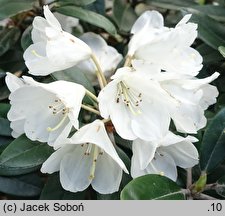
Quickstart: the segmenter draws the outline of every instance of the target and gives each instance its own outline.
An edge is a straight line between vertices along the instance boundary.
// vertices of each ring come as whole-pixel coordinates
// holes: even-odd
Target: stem
[[[86,110],[94,113],[98,115],[100,115],[100,113],[97,109],[96,111],[95,109],[83,104],[82,103],[81,107]]]
[[[128,67],[132,65],[131,64],[132,56],[129,56],[129,54],[126,58],[124,65],[124,67]]]
[[[197,193],[199,194],[195,194],[194,198],[202,200],[217,200],[217,199],[213,197],[202,193]]]
[[[192,184],[192,168],[188,168],[187,171],[187,177],[186,188],[190,188],[190,187]]]
[[[97,98],[93,93],[86,89],[86,92],[87,96],[88,96],[94,100],[94,101],[98,102],[98,99]]]
[[[95,55],[93,54],[92,53],[91,58],[93,61],[96,67],[97,68],[96,73],[101,89],[104,88],[105,85],[106,87],[107,83],[107,82],[103,72],[99,63]]]

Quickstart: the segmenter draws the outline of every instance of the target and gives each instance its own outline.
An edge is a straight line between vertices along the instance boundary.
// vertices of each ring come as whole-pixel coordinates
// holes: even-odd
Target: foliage
[[[153,0],[137,1],[115,0],[107,9],[104,0],[59,0],[50,2],[51,10],[69,16],[78,18],[84,32],[92,31],[103,36],[107,42],[125,56],[131,27],[137,18],[146,9],[154,9],[162,13],[168,26],[174,26],[184,14],[193,13],[191,21],[198,24],[198,37],[193,46],[202,54],[204,66],[198,76],[202,78],[211,75],[215,70],[221,74],[213,84],[219,89],[219,95],[217,99],[217,104],[213,105],[206,113],[208,122],[206,127],[199,131],[196,136],[199,140],[196,146],[199,150],[200,157],[199,162],[201,174],[194,177],[198,166],[187,170],[189,178],[186,186],[186,171],[178,174],[178,181],[174,182],[164,176],[156,175],[147,175],[131,180],[130,176],[124,174],[119,193],[104,195],[97,193],[90,187],[83,192],[73,193],[64,190],[59,183],[59,174],[45,175],[40,173],[41,164],[48,158],[53,151],[47,144],[29,140],[26,136],[22,135],[16,139],[12,138],[10,124],[7,115],[10,106],[8,98],[9,94],[5,81],[6,72],[9,71],[19,77],[29,74],[23,59],[23,51],[32,43],[31,36],[32,22],[35,16],[42,16],[42,7],[40,3],[45,1],[30,0],[12,1],[0,0],[0,20],[6,20],[6,25],[0,26],[0,153],[0,196],[9,198],[60,199],[167,199],[187,199],[191,197],[195,199],[214,198],[206,194],[208,190],[214,190],[218,199],[225,199],[225,179],[224,175],[225,155],[225,78],[224,70],[225,66],[224,62],[225,52],[225,1],[169,0]],[[91,83],[82,71],[77,68],[74,74],[73,68],[53,73],[51,76],[35,77],[36,80],[47,83],[53,80],[66,80],[81,84],[94,94],[99,91]],[[115,142],[119,146],[117,151],[129,165],[131,156],[131,142],[124,140],[116,134]],[[88,122],[93,116],[88,114],[85,118],[81,119],[82,123]],[[73,34],[79,37],[79,29],[73,28]],[[92,104],[91,98],[85,98],[86,104]]]

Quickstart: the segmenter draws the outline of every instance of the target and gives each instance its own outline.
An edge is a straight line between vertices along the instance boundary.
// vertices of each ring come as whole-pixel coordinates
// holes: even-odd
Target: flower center
[[[90,171],[89,179],[92,180],[94,179],[95,175],[96,166],[97,160],[99,156],[103,155],[103,150],[94,144],[88,143],[80,145],[82,146],[83,148],[85,144],[86,146],[86,150],[84,154],[86,156],[90,156],[90,155],[93,157],[91,166]],[[93,150],[93,155],[91,154],[92,148]]]
[[[62,103],[60,99],[55,99],[53,104],[49,105],[48,107],[51,111],[53,116],[60,115],[61,115],[61,119],[62,118],[58,124],[54,127],[53,128],[49,127],[48,126],[47,131],[51,132],[56,130],[61,127],[64,122],[65,121],[67,117],[69,112],[69,108],[66,108],[64,104]]]
[[[117,86],[118,91],[117,92],[116,102],[119,103],[122,101],[122,103],[124,103],[134,115],[141,114],[141,109],[140,111],[139,106],[142,101],[142,93],[137,92],[129,87],[128,86],[124,81],[122,81],[118,83]]]

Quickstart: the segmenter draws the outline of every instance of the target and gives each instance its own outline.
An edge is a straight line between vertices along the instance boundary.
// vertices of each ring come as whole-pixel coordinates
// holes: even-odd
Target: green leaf
[[[45,143],[41,143],[36,141],[32,141],[28,139],[25,135],[22,135],[16,139],[7,146],[0,156],[0,175],[16,175],[28,173],[32,171],[37,170],[40,166],[50,155],[53,151],[52,148]]]
[[[10,104],[4,103],[0,103],[0,117],[5,118],[7,118],[7,114],[10,108]]]
[[[37,196],[41,193],[42,183],[40,176],[39,176],[36,174],[27,174],[25,175],[13,177],[6,177],[0,176],[0,190],[1,192],[15,196],[26,197],[32,197]]]
[[[186,8],[190,13],[199,14],[204,14],[202,15],[206,14],[212,18],[219,21],[223,21],[224,23],[225,19],[225,8],[220,6],[208,5],[200,5],[202,6],[196,5],[198,6],[193,6],[190,8]]]
[[[0,59],[0,68],[4,69],[4,71],[17,72],[15,71],[24,70],[26,68],[23,57],[23,52],[21,50],[15,49],[14,50],[10,50],[3,55]],[[2,91],[0,88],[0,93],[1,95]]]
[[[91,83],[85,75],[85,74],[75,67],[61,71],[55,72],[51,74],[53,78],[55,78],[57,80],[63,80],[77,83],[83,85],[85,88],[93,93],[95,93],[95,91]]]
[[[225,175],[221,177],[216,183],[216,191],[220,196],[225,197]]]
[[[209,172],[212,170],[222,162],[224,161],[225,157],[225,131],[224,133],[225,125],[225,108],[224,108],[213,118],[206,129],[203,137],[201,149],[200,154],[200,165],[201,169],[207,172]]]
[[[130,4],[128,4],[126,0],[114,0],[113,7],[113,17],[116,23],[121,31],[129,32],[131,29],[133,25],[137,18],[137,16]]]
[[[120,197],[123,200],[181,200],[185,199],[184,193],[183,192],[181,188],[174,182],[166,177],[157,175],[150,174],[148,175],[142,176],[135,179],[128,183],[122,191]]]
[[[0,20],[7,18],[22,12],[27,11],[31,9],[32,9],[33,5],[35,1],[36,0],[9,0],[11,1],[5,0],[0,0]]]
[[[96,1],[97,0],[61,0],[57,2],[59,5],[63,5],[68,4],[66,3],[73,4],[79,6],[85,6],[90,4]]]
[[[61,185],[59,178],[59,174],[57,173],[56,173],[49,176],[47,181],[41,193],[40,199],[43,200],[81,200],[85,198],[85,191],[81,192],[74,193],[64,190]]]
[[[224,25],[220,23],[205,15],[195,14],[193,14],[190,21],[198,24],[198,34],[199,38],[203,40],[204,42],[213,48],[217,50],[219,46],[221,46],[225,45],[225,39],[224,34],[225,36],[225,30]]]
[[[217,50],[216,50],[204,43],[203,43],[197,47],[198,52],[199,51],[203,58],[203,62],[206,64],[210,64],[221,61],[222,59],[223,61],[223,58]]]
[[[180,10],[184,7],[188,7],[193,6],[198,4],[193,0],[146,0],[145,2],[150,5],[163,8],[168,9],[176,10]]]
[[[222,56],[225,58],[225,47],[221,46],[218,48],[218,49]]]
[[[183,194],[182,190],[176,183],[169,179],[165,177],[157,175],[150,174],[148,175],[142,176],[135,179],[128,183],[122,191],[121,194],[121,199],[124,200],[181,200],[185,199],[184,192]]]
[[[56,11],[65,15],[75,17],[85,22],[89,23],[98,27],[102,28],[112,35],[116,35],[116,29],[113,23],[110,21],[105,17],[101,15],[96,13],[79,7],[73,6],[66,6],[62,7],[56,8]]]
[[[23,49],[24,50],[25,50],[33,43],[31,37],[32,26],[28,26],[30,27],[26,28],[22,35],[21,40],[21,45]]]
[[[7,28],[3,29],[0,33],[0,56],[2,55],[12,47],[18,40],[20,36],[20,32],[19,28],[15,27],[11,27],[13,28]]]
[[[8,119],[2,118],[0,116],[0,135],[5,136],[11,136],[11,133],[12,131],[10,127],[10,123]]]

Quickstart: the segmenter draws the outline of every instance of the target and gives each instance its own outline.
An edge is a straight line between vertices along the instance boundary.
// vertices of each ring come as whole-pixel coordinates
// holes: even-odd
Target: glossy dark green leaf
[[[4,103],[0,103],[0,117],[5,118],[7,118],[7,114],[10,108],[10,104]]]
[[[185,199],[184,192],[183,194],[182,190],[176,183],[169,179],[165,177],[157,175],[150,174],[148,175],[142,176],[135,179],[128,183],[124,188],[121,193],[121,199],[124,200],[181,200]]]
[[[2,118],[0,116],[0,135],[5,136],[11,136],[11,131],[12,131],[10,127],[10,123],[8,119]]]
[[[23,33],[21,39],[21,45],[23,49],[24,50],[25,50],[33,43],[31,38],[31,34],[32,26],[29,26]]]
[[[83,21],[91,24],[104,29],[104,30],[113,35],[116,35],[116,29],[114,25],[110,20],[103,16],[94,12],[79,7],[73,6],[66,6],[57,8],[56,7],[56,11],[65,15],[75,17]]]
[[[218,49],[222,56],[225,58],[225,47],[224,46],[220,46]]]
[[[25,174],[27,175],[23,175],[14,177],[6,177],[0,176],[0,191],[7,194],[15,196],[26,197],[32,197],[37,196],[41,193],[42,183],[40,176],[39,176],[36,174]]]
[[[168,9],[176,10],[180,10],[184,7],[188,7],[197,5],[196,1],[192,0],[146,0],[145,2],[150,5],[163,8]]]
[[[47,181],[41,193],[40,199],[43,200],[80,200],[85,198],[85,191],[82,192],[72,193],[63,189],[60,182],[58,173],[56,173],[49,176]]]
[[[201,44],[201,45],[197,47],[197,49],[200,53],[202,55],[204,64],[210,64],[221,61],[222,59],[223,61],[223,58],[219,52],[211,47],[204,43]]]
[[[53,151],[52,148],[45,143],[41,143],[36,141],[32,141],[28,139],[25,135],[22,135],[16,139],[11,143],[5,149],[0,156],[0,175],[16,175],[28,173],[34,170],[37,170],[40,166],[50,155]]]
[[[2,55],[12,47],[18,40],[20,36],[20,32],[19,28],[15,27],[11,28],[6,28],[1,31],[0,32],[0,56]]]
[[[23,57],[23,52],[21,50],[15,49],[14,50],[10,50],[3,55],[0,59],[0,68],[4,69],[4,71],[17,72],[15,71],[24,70],[26,68]],[[0,95],[2,91],[0,88]]]
[[[210,5],[196,5],[198,6],[193,6],[190,8],[186,8],[188,12],[189,11],[191,13],[199,14],[199,13],[204,15],[205,14],[206,14],[214,19],[219,21],[223,21],[224,23],[225,19],[225,8],[220,6]]]
[[[225,176],[222,176],[216,183],[216,191],[220,196],[225,197]]]
[[[70,3],[68,4],[73,4],[79,6],[85,6],[90,4],[96,1],[97,0],[59,0],[57,3],[60,5],[64,5]]]
[[[191,21],[198,24],[198,37],[204,41],[207,44],[213,48],[217,50],[219,46],[221,46],[225,45],[225,39],[224,34],[225,36],[225,30],[224,25],[220,23],[205,15],[199,14],[193,14],[190,21]]]
[[[114,0],[113,7],[113,17],[120,30],[123,31],[127,32],[130,31],[131,28],[135,21],[136,21],[137,17],[137,16],[130,4],[126,3],[128,2],[124,0]]]
[[[86,10],[87,9],[102,15],[105,15],[105,0],[96,0],[95,2],[86,6]]]
[[[63,80],[77,83],[82,85],[87,89],[93,93],[95,92],[95,91],[91,83],[87,78],[84,73],[83,73],[78,69],[75,67],[61,71],[52,73],[51,76],[57,80]]]
[[[6,18],[10,17],[19,13],[32,9],[33,5],[35,1],[36,0],[9,0],[11,1],[5,0],[0,0],[0,20]]]
[[[202,143],[200,154],[200,163],[201,169],[207,172],[209,172],[212,170],[222,162],[225,160],[225,131],[224,133],[225,125],[225,108],[224,108],[212,119],[207,128],[205,131],[203,138]]]

